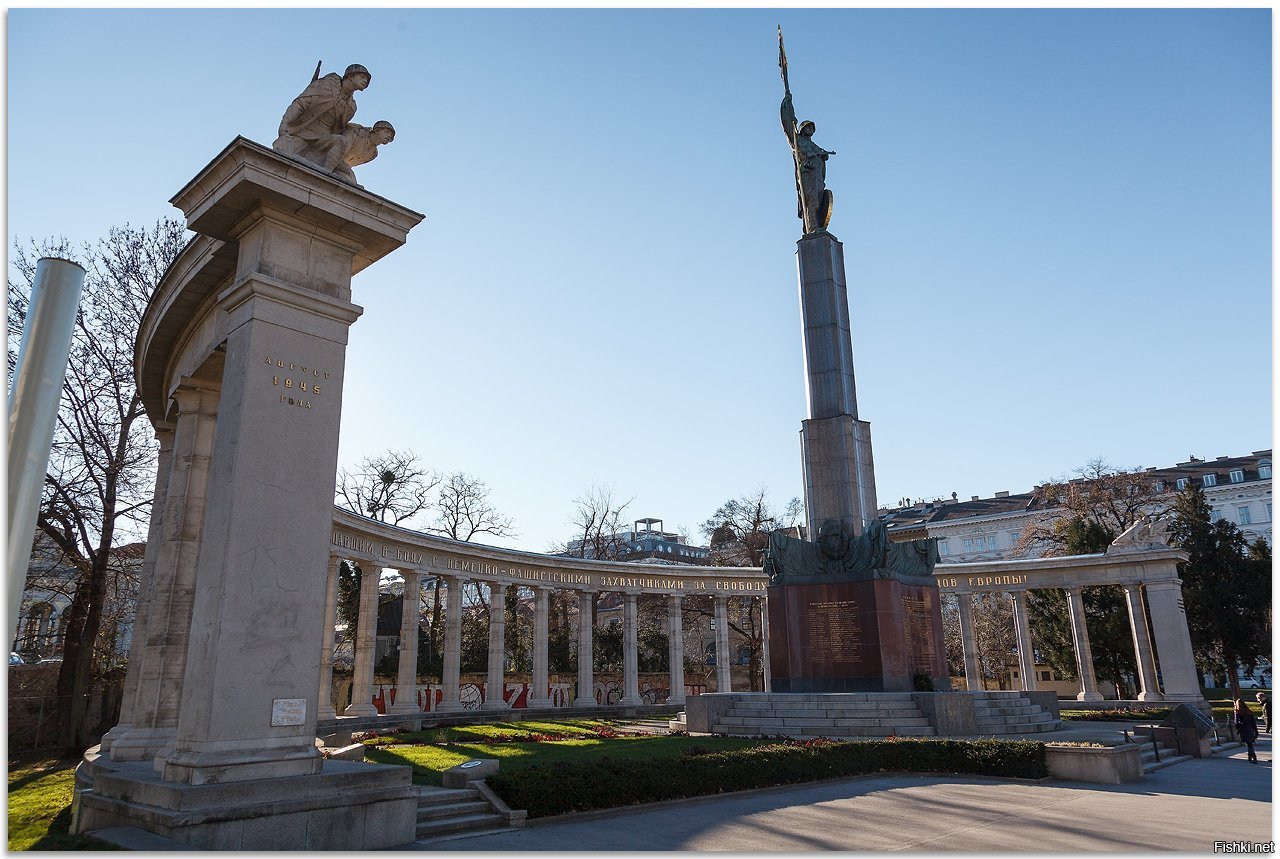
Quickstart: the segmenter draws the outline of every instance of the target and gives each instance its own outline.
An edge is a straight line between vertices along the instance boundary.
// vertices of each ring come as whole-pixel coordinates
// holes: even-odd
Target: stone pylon
[[[808,419],[802,422],[801,439],[805,501],[809,539],[814,541],[823,522],[838,521],[849,536],[860,534],[876,514],[877,504],[869,422],[858,419],[849,311],[842,243],[824,230],[799,239],[797,256],[805,358]]]

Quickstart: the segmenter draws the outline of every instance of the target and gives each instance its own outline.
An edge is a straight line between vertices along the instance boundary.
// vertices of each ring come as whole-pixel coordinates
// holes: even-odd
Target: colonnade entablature
[[[1151,583],[1160,582],[1180,582],[1177,571],[1177,563],[1187,560],[1187,553],[1167,547],[1162,549],[1043,558],[939,564],[933,573],[941,591],[950,594]]]
[[[335,508],[330,550],[331,556],[357,563],[368,562],[380,568],[415,571],[422,575],[440,576],[499,585],[552,588],[594,592],[610,591],[639,594],[745,596],[764,596],[768,581],[761,568],[681,566],[658,564],[642,564],[556,556],[463,542],[389,525]]]

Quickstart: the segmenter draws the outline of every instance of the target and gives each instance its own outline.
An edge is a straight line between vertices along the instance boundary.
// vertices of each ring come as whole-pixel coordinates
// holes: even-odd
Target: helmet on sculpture
[[[367,68],[359,64],[350,64],[343,73],[344,78],[349,77],[355,74],[362,74],[371,80],[371,75],[367,69]]]
[[[816,131],[816,124],[810,120],[805,120],[799,126],[798,131],[801,135],[807,133],[811,135]]]
[[[393,140],[395,136],[395,129],[389,121],[383,120],[379,120],[374,123],[370,131],[385,131],[389,140]]]

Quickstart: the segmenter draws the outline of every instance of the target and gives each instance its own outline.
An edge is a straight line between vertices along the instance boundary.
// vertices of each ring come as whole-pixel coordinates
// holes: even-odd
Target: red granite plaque
[[[873,579],[864,581],[775,585],[768,588],[769,633],[771,692],[799,692],[910,691],[929,684],[938,689],[948,688],[939,597],[936,586],[906,584],[896,579]]]

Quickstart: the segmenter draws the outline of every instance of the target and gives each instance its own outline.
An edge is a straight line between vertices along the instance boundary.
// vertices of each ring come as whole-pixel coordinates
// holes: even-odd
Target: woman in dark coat
[[[1255,717],[1242,699],[1236,699],[1234,705],[1234,716],[1233,720],[1240,740],[1246,744],[1248,751],[1248,760],[1252,763],[1258,763],[1254,745],[1259,733]]]

